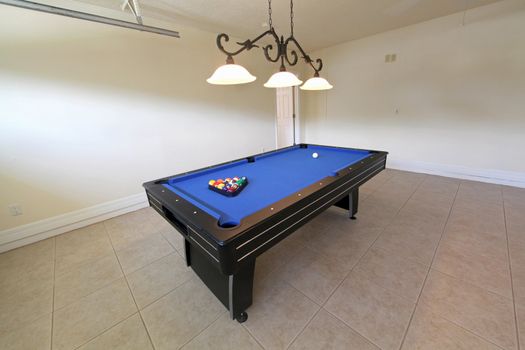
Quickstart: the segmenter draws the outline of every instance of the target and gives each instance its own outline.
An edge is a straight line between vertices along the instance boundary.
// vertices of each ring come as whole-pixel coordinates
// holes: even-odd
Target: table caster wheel
[[[245,322],[248,318],[248,314],[246,312],[242,312],[237,318],[237,320],[240,324],[241,323]]]

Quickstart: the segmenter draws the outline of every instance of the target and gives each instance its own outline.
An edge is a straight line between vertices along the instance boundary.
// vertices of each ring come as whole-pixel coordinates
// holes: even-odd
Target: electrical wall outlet
[[[390,63],[395,62],[397,58],[397,54],[388,54],[386,55],[385,56],[385,63]]]
[[[11,204],[7,206],[11,215],[14,216],[22,215],[23,213],[23,212],[22,208],[20,204]]]

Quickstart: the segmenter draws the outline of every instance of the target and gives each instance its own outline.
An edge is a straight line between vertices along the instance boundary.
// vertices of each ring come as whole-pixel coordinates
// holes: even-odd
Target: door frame
[[[299,90],[297,86],[287,88],[280,88],[276,89],[276,103],[275,128],[275,144],[278,149],[278,141],[279,125],[278,121],[279,115],[283,115],[282,114],[287,112],[286,106],[292,105],[292,114],[295,109],[295,121],[291,120],[294,126],[292,131],[295,136],[292,144],[299,144],[301,141],[301,125],[299,96]],[[280,95],[284,95],[282,91],[289,91],[287,98],[286,103],[280,99]]]

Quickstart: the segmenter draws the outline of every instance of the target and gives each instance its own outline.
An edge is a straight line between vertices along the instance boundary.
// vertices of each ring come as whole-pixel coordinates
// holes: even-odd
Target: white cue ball
[[[316,159],[317,158],[319,157],[318,153],[314,152],[312,155],[312,157]]]

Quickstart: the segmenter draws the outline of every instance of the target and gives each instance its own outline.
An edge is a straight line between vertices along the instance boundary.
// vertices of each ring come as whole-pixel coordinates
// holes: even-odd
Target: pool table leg
[[[253,284],[255,264],[255,258],[249,261],[245,261],[233,275],[225,275],[210,261],[208,256],[200,250],[191,245],[188,240],[185,240],[185,248],[186,262],[213,293],[224,305],[230,312],[231,317],[241,323],[246,321],[248,316],[245,311],[252,303]]]
[[[355,215],[357,214],[358,208],[359,193],[359,189],[357,186],[350,194],[349,202],[350,206],[349,210],[350,218],[350,219],[354,220],[356,219]]]
[[[253,261],[245,263],[241,269],[235,274],[229,276],[229,309],[231,318],[236,320],[240,323],[246,322],[248,315],[245,310],[252,304],[253,283],[255,264],[255,258]]]
[[[355,215],[356,215],[358,210],[359,190],[358,188],[354,188],[349,194],[349,195],[344,197],[333,205],[348,210],[350,219],[354,220],[356,219]]]
[[[186,239],[184,239],[185,245],[185,249],[184,254],[187,266],[191,266],[191,259],[190,248],[190,244],[188,240]]]

